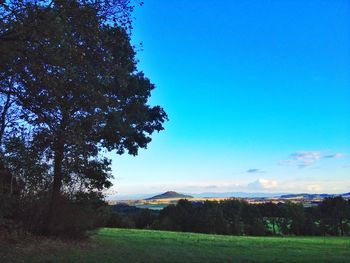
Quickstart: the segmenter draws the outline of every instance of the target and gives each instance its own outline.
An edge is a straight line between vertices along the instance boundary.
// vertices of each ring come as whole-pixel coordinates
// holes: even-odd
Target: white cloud
[[[291,154],[290,157],[291,159],[296,160],[303,160],[301,161],[308,160],[316,160],[321,159],[321,153],[318,151],[299,151],[301,152],[296,152]]]
[[[333,153],[323,154],[322,152],[318,151],[299,151],[291,154],[287,160],[282,160],[277,163],[280,165],[290,165],[295,166],[301,168],[309,167],[313,165],[317,162],[322,159],[331,159],[340,158],[344,156],[344,154],[342,153]]]
[[[309,192],[318,192],[322,191],[323,188],[322,187],[320,184],[309,184],[311,185],[307,185],[306,187]]]
[[[321,192],[330,193],[340,193],[348,191],[347,185],[350,183],[350,180],[326,180],[296,179],[285,181],[279,181],[271,179],[260,178],[254,181],[246,183],[234,184],[229,182],[217,184],[216,187],[215,192],[246,192],[283,193],[301,193],[305,192],[310,193],[323,193]],[[189,188],[187,192],[191,192]]]
[[[278,185],[277,181],[269,180],[261,178],[260,178],[255,181],[248,184],[247,187],[248,189],[255,190],[260,190],[273,189],[277,188]]]

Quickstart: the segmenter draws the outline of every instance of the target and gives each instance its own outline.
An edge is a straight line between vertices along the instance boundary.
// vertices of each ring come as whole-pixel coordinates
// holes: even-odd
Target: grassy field
[[[202,263],[209,262],[323,262],[350,262],[350,238],[328,237],[239,237],[158,231],[115,229],[102,229],[92,236],[92,240],[82,245],[61,243],[57,245],[52,241],[36,244],[32,243],[32,248],[18,246],[6,254],[0,254],[0,262],[122,262],[129,262],[136,263],[145,262],[149,263],[156,262],[198,262]]]

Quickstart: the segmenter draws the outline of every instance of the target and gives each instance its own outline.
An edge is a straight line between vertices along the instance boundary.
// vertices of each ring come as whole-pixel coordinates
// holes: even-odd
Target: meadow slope
[[[196,262],[200,263],[211,262],[315,262],[350,262],[350,238],[330,237],[243,237],[174,232],[120,229],[112,229],[104,228],[96,232],[92,237],[90,244],[85,246],[62,246],[58,248],[51,248],[48,253],[44,247],[23,250],[19,253],[12,249],[12,254],[3,255],[2,262],[110,262],[131,263],[174,262]]]

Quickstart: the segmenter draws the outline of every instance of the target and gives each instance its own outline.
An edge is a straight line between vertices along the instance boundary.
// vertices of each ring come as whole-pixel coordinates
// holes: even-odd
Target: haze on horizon
[[[213,192],[322,192],[333,193],[350,192],[350,64],[350,2],[345,0],[325,1],[292,1],[272,0],[224,1],[220,2],[175,0],[163,1],[147,0],[143,6],[136,9],[132,43],[143,42],[143,51],[138,52],[139,66],[156,86],[151,101],[164,107],[170,119],[162,133],[155,134],[147,150],[140,150],[139,155],[135,157],[110,153],[109,157],[113,159],[114,191],[121,195],[141,193],[156,193],[172,190],[188,193]]]

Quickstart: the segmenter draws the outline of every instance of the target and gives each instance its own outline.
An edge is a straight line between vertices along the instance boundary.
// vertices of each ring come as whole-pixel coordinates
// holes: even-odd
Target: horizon
[[[349,195],[350,192],[338,193],[307,193],[303,192],[297,193],[293,193],[283,192],[285,193],[277,192],[208,192],[196,193],[180,192],[169,190],[169,191],[144,194],[140,193],[136,194],[116,195],[109,195],[107,198],[108,201],[122,201],[141,200],[145,200],[160,195],[166,194],[170,192],[175,192],[173,193],[184,195],[188,195],[194,198],[244,198],[242,199],[249,198],[279,198],[286,195],[302,195],[306,194],[315,195],[330,195],[328,196],[336,195],[334,196],[341,195]],[[182,199],[187,199],[186,197]]]
[[[136,8],[132,41],[136,46],[143,41],[143,50],[138,52],[139,67],[156,87],[152,93],[151,104],[163,106],[170,119],[165,125],[165,130],[152,136],[152,141],[146,150],[141,149],[136,157],[125,155],[107,154],[113,161],[114,186],[109,193],[123,195],[142,193],[160,193],[172,189],[182,193],[221,192],[346,193],[350,188],[350,119],[350,74],[350,39],[349,18],[350,5],[348,1],[297,1],[293,2],[277,1],[237,1],[223,5],[214,5],[207,1],[163,1],[147,0],[143,6]]]

